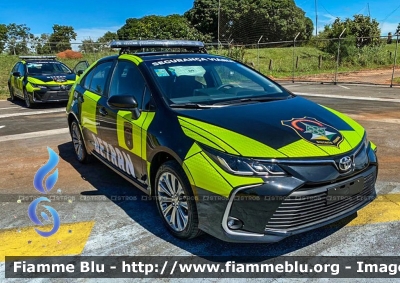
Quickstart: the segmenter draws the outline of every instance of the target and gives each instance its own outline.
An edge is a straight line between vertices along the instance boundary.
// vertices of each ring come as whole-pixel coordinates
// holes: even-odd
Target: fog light
[[[243,222],[240,220],[236,218],[230,217],[228,217],[228,219],[227,224],[229,228],[233,230],[237,230],[243,227]]]

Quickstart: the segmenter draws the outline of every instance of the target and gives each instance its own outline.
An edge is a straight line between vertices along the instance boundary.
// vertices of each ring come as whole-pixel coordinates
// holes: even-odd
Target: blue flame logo
[[[58,178],[58,169],[55,170],[55,172],[48,176],[47,180],[45,182],[46,187],[43,187],[43,182],[45,178],[46,175],[54,169],[57,165],[59,161],[59,157],[58,156],[51,148],[47,147],[49,154],[49,159],[46,164],[41,167],[37,172],[35,175],[33,183],[35,189],[44,194],[45,194],[51,190],[54,186]]]
[[[45,179],[46,175],[50,173],[57,165],[59,161],[59,157],[51,148],[47,147],[49,155],[49,159],[46,164],[41,167],[37,172],[34,177],[33,185],[38,192],[45,194],[52,190],[58,178],[58,169],[57,169]],[[59,216],[56,210],[50,206],[42,205],[47,209],[51,216],[54,222],[53,227],[50,231],[42,231],[36,228],[35,227],[35,231],[40,235],[44,237],[49,237],[57,232],[60,226],[60,221]],[[28,208],[28,215],[31,220],[34,224],[43,226],[44,225],[37,216],[36,213],[37,208],[40,202],[44,201],[51,202],[47,197],[40,197],[31,203]],[[46,221],[50,220],[49,216],[45,212],[41,212],[41,217]],[[45,183],[45,186],[42,184]]]
[[[58,230],[60,226],[60,221],[59,216],[56,210],[53,208],[49,206],[44,205],[44,206],[50,213],[54,221],[54,223],[53,227],[50,232],[49,230],[48,232],[42,231],[36,228],[35,229],[36,232],[40,235],[44,237],[48,237],[56,233]],[[34,224],[43,226],[44,224],[40,221],[36,215],[36,210],[38,206],[38,205],[41,201],[52,202],[46,197],[40,197],[32,202],[29,206],[28,209],[28,215]],[[49,220],[49,216],[44,212],[42,212],[41,215],[43,219],[47,221]]]

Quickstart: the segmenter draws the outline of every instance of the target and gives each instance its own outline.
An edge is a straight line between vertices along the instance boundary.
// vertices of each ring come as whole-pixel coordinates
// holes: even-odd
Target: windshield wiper
[[[213,106],[200,104],[194,103],[179,103],[177,104],[170,104],[170,107],[174,108],[178,108],[195,109],[200,109],[209,108]]]
[[[201,109],[214,108],[218,108],[226,106],[224,105],[212,105],[206,104],[188,103],[180,103],[176,104],[170,104],[170,107],[174,108],[178,108],[195,109]]]
[[[289,98],[289,95],[288,97],[284,97],[280,96],[279,97],[273,96],[268,96],[264,97],[254,97],[244,98],[232,100],[217,103],[215,104],[222,105],[228,105],[245,103],[250,102],[262,102],[278,100],[284,100]]]

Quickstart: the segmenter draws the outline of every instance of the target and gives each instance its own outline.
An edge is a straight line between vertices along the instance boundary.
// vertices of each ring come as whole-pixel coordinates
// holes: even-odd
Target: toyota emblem
[[[341,171],[348,171],[352,166],[352,161],[351,157],[347,156],[346,156],[342,158],[341,158],[339,162],[339,167]]]

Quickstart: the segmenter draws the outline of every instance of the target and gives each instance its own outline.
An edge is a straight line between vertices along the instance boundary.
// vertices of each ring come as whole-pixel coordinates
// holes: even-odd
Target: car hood
[[[230,106],[218,108],[200,109],[202,110],[177,109],[178,119],[182,129],[185,134],[199,143],[231,154],[252,157],[264,158],[311,157],[323,157],[342,154],[352,150],[361,142],[365,133],[364,128],[350,118],[343,114],[300,97],[295,97],[289,99]]]
[[[76,75],[74,74],[60,73],[62,74],[46,75],[31,75],[28,77],[28,81],[34,83],[38,84],[39,83],[64,83],[69,82],[67,81],[74,82],[76,79]]]

